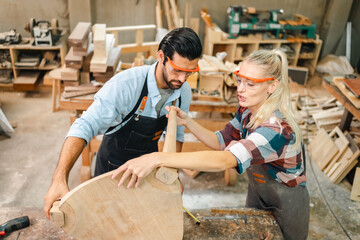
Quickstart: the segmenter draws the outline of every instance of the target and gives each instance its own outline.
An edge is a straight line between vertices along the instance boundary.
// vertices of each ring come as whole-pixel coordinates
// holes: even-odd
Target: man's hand
[[[50,210],[53,204],[56,200],[60,199],[69,192],[69,189],[67,184],[63,182],[57,182],[53,181],[47,193],[44,198],[45,203],[44,206],[43,210],[45,215],[49,220],[50,218]]]
[[[158,162],[158,157],[159,153],[157,152],[155,153],[147,154],[137,158],[128,161],[124,164],[114,171],[112,178],[112,179],[116,179],[115,178],[123,173],[123,174],[120,179],[118,186],[120,186],[125,182],[128,177],[130,177],[129,184],[128,182],[127,188],[129,188],[133,186],[138,187],[142,180],[143,179],[153,171],[159,165]]]

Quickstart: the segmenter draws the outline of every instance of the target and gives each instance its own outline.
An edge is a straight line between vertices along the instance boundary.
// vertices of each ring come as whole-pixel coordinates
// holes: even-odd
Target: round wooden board
[[[127,183],[120,187],[117,186],[119,179],[111,180],[112,172],[106,173],[90,180],[78,186],[61,199],[59,208],[64,214],[64,220],[65,224],[62,227],[65,232],[79,239],[172,239],[182,239],[183,235],[183,223],[182,202],[180,184],[178,178],[174,183],[169,185],[161,182],[155,178],[155,170],[151,174],[144,179],[138,188],[134,188],[126,189]]]

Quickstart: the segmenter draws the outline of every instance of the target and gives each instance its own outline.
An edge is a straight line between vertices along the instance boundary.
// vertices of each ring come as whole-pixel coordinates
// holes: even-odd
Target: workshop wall
[[[22,35],[22,37],[30,37],[30,33],[26,32],[24,29],[25,25],[30,21],[30,18],[35,18],[36,21],[43,20],[51,21],[52,18],[57,18],[59,23],[59,27],[69,28],[69,24],[67,6],[67,0],[0,0],[0,32],[8,32],[10,29],[14,29]]]
[[[284,17],[289,18],[295,13],[299,13],[310,18],[317,26],[317,32],[323,41],[323,48],[320,58],[324,57],[328,54],[334,54],[345,55],[345,41],[341,41],[353,2],[359,2],[359,0],[299,0],[295,1],[291,0],[259,0],[255,1],[251,0],[229,0],[225,1],[211,0],[190,0],[190,17],[200,17],[200,10],[205,7],[211,16],[213,22],[215,22],[225,31],[227,31],[227,8],[231,5],[242,5],[254,7],[260,10],[280,9],[284,9]],[[58,19],[60,27],[69,28],[69,13],[68,2],[80,0],[0,0],[1,5],[0,10],[0,32],[4,32],[14,28],[25,37],[30,35],[22,29],[31,18],[38,20],[51,20],[53,17]],[[155,24],[155,0],[89,0],[91,7],[91,11],[90,15],[93,23],[106,23],[109,27],[134,25]],[[119,43],[129,43],[135,41],[135,33],[128,33],[119,36]],[[359,27],[360,23],[359,16],[355,16],[353,24],[353,41],[359,38]],[[155,30],[147,30],[144,34],[144,41],[154,41],[156,33]],[[184,8],[186,0],[178,0],[180,12],[183,17],[184,14]],[[204,24],[201,19],[199,34],[202,40],[204,37]],[[356,53],[360,52],[360,46],[353,44],[352,52]],[[69,11],[76,11],[75,15],[79,15],[83,9],[76,8]],[[353,56],[351,63],[355,65],[359,56]],[[166,27],[166,20],[163,13],[163,23]],[[358,9],[358,13],[360,9],[359,4],[354,4]]]

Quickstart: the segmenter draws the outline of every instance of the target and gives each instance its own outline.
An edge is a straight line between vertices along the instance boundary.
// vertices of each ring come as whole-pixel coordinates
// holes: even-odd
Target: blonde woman
[[[240,175],[246,171],[249,178],[248,192],[246,202],[246,207],[271,210],[281,229],[285,239],[306,239],[308,234],[309,216],[309,193],[306,186],[305,165],[301,150],[302,138],[300,130],[295,121],[291,106],[288,79],[287,59],[284,53],[279,50],[259,50],[248,56],[241,64],[239,70],[234,73],[237,83],[237,91],[239,106],[235,118],[229,122],[223,130],[214,133],[199,125],[184,112],[177,108],[178,125],[184,125],[198,138],[205,144],[215,150],[187,153],[152,153],[129,161],[114,172],[114,178],[121,173],[124,173],[118,184],[122,185],[126,178],[131,177],[127,187],[138,186],[142,179],[146,176],[155,168],[160,166],[191,169],[210,172],[221,171],[230,168],[236,168]]]

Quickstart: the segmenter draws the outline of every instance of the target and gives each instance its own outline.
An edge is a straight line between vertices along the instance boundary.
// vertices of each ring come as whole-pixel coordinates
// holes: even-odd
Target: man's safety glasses
[[[239,70],[236,70],[238,71],[233,72],[237,86],[239,86],[242,84],[247,89],[251,90],[256,89],[256,88],[258,85],[258,83],[264,82],[272,80],[274,80],[276,79],[272,77],[263,79],[259,79],[245,76],[239,73]]]
[[[167,59],[173,72],[178,75],[182,75],[184,74],[186,78],[195,73],[199,71],[199,66],[198,64],[196,68],[191,70],[182,68],[175,65],[167,55]]]

